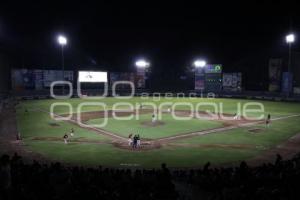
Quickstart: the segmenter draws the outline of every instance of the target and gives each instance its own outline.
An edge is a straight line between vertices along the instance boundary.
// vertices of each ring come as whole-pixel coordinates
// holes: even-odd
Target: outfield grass
[[[75,128],[75,138],[81,138],[99,142],[111,142],[110,138],[100,135],[95,132],[77,126],[68,122],[54,120],[45,112],[50,112],[50,105],[55,102],[65,102],[65,100],[32,100],[21,102],[17,107],[17,116],[18,128],[23,138],[25,144],[24,148],[42,155],[49,159],[85,165],[91,165],[124,166],[120,164],[136,164],[142,167],[158,167],[162,162],[166,162],[169,166],[178,167],[196,166],[201,165],[209,161],[216,164],[228,163],[251,158],[258,155],[264,151],[277,145],[300,132],[300,117],[289,118],[284,120],[274,121],[267,130],[264,125],[256,125],[251,128],[260,128],[263,130],[258,133],[250,133],[247,128],[241,128],[212,134],[174,141],[174,146],[164,146],[158,149],[140,152],[134,152],[130,150],[119,149],[110,144],[76,143],[72,143],[65,145],[60,140],[65,133],[70,131],[71,128]],[[106,129],[126,137],[131,133],[137,131],[142,137],[151,138],[151,139],[173,135],[180,133],[200,130],[217,127],[221,125],[219,122],[212,121],[194,120],[182,122],[174,121],[167,115],[163,119],[166,124],[164,126],[152,127],[144,127],[139,123],[144,120],[150,120],[151,116],[147,115],[141,115],[140,121],[114,121],[111,118]],[[236,102],[243,104],[254,101],[250,100],[222,99],[192,99],[184,98],[162,99],[158,101],[154,101],[150,99],[146,100],[139,98],[133,98],[125,101],[139,105],[142,102],[152,102],[156,104],[167,102],[189,102],[195,105],[200,102],[206,102],[223,103],[224,113],[236,114]],[[265,114],[269,113],[274,117],[287,116],[296,114],[300,114],[300,104],[294,103],[259,101],[265,106]],[[203,144],[229,144],[249,145],[248,147],[239,149],[228,146],[227,148],[215,146],[196,147]],[[106,109],[112,109],[114,103],[121,101],[114,98],[106,98],[98,101],[107,104]],[[75,99],[69,99],[68,101],[76,114],[78,105],[87,100]],[[90,111],[103,110],[104,108],[97,106],[85,106],[82,111],[86,112]],[[61,106],[55,109],[55,113],[62,114],[70,112],[66,107]],[[50,137],[60,138],[56,141],[47,141],[42,139]],[[175,109],[187,109],[187,106],[179,106]],[[202,110],[211,110],[212,108],[208,106]],[[97,120],[89,122],[94,124]],[[27,108],[29,113],[24,113]],[[39,140],[33,140],[38,136]],[[55,122],[56,126],[50,125]],[[191,146],[185,146],[187,144]]]
[[[141,138],[148,139],[155,139],[165,137],[172,136],[185,133],[193,132],[215,128],[223,126],[221,122],[209,120],[197,119],[193,119],[185,121],[178,120],[174,120],[171,114],[163,114],[160,121],[164,123],[163,125],[151,127],[152,126],[143,125],[143,122],[151,123],[152,114],[144,114],[140,115],[138,121],[134,118],[131,120],[117,120],[113,118],[109,118],[107,124],[103,129],[104,129],[122,136],[126,137],[130,134],[140,134]],[[104,119],[101,118],[99,119],[88,120],[88,124],[93,125],[98,125],[102,123]]]
[[[88,131],[85,129],[65,121],[56,121],[52,119],[48,113],[36,111],[31,111],[26,113],[21,109],[17,109],[17,126],[20,131],[22,138],[25,142],[37,137],[44,138],[54,137],[59,138],[63,141],[63,135],[70,132],[71,128],[75,128],[75,136],[77,137],[95,140],[99,141],[109,141],[110,139],[103,135],[98,134],[92,131]],[[50,124],[57,124],[54,126]]]
[[[147,99],[144,99],[137,97],[129,99],[121,100],[114,98],[107,98],[99,100],[84,100],[77,98],[70,99],[66,100],[57,100],[53,99],[43,100],[33,100],[23,101],[21,105],[18,106],[18,109],[23,109],[28,108],[34,109],[38,108],[43,109],[49,111],[52,103],[66,102],[70,104],[72,108],[74,113],[76,113],[78,108],[81,103],[85,102],[98,102],[106,104],[106,109],[112,109],[113,105],[121,101],[139,105],[141,103],[148,102],[153,103],[157,105],[168,102],[172,103],[185,102],[192,103],[194,106],[198,103],[204,102],[215,103],[218,105],[223,104],[223,113],[228,113],[232,114],[236,113],[237,107],[237,103],[241,103],[241,105],[250,102],[258,102],[264,105],[266,114],[271,113],[273,117],[280,116],[295,114],[300,114],[300,104],[292,102],[277,102],[261,100],[232,99],[218,99],[196,98],[177,98],[167,99],[163,98],[159,100],[155,101],[151,98]],[[69,109],[65,106],[61,106],[56,108],[54,113],[60,114],[69,113]],[[103,110],[103,108],[99,106],[85,106],[81,111],[88,111]],[[212,106],[203,106],[200,110],[213,110]],[[177,106],[176,109],[189,109],[189,106]]]
[[[267,127],[263,124],[253,126],[245,128],[240,128],[228,131],[218,133],[214,133],[206,135],[176,141],[176,143],[183,144],[236,144],[251,145],[256,146],[259,148],[266,149],[271,148],[285,141],[294,135],[300,132],[300,128],[299,124],[300,120],[300,117],[291,118],[275,121],[273,121],[271,125]],[[251,129],[260,129],[260,131],[256,133],[250,132]]]

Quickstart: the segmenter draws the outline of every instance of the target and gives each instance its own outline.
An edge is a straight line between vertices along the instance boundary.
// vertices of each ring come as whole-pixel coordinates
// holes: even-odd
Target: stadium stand
[[[98,168],[86,168],[75,166],[65,166],[59,163],[43,164],[35,161],[31,164],[25,164],[20,156],[16,154],[10,158],[8,155],[3,155],[0,160],[0,189],[1,199],[113,199],[181,199],[271,199],[299,199],[300,193],[298,181],[300,174],[300,154],[290,160],[283,161],[279,154],[274,164],[269,163],[256,167],[249,167],[245,162],[241,162],[240,166],[236,167],[220,168],[210,168],[210,163],[207,163],[202,169],[180,170],[169,170],[164,163],[161,169],[154,170],[144,169],[139,169],[138,170],[105,168],[104,170],[100,165]]]
[[[177,194],[171,180],[171,176],[169,171],[163,164],[161,170],[138,170],[134,171],[122,169],[103,169],[100,167],[95,169],[78,167],[68,167],[64,166],[59,163],[53,163],[49,165],[41,164],[35,161],[31,164],[24,164],[21,158],[16,154],[10,159],[8,155],[1,156],[0,171],[0,177],[1,199],[90,199],[88,200],[97,199],[177,199]]]

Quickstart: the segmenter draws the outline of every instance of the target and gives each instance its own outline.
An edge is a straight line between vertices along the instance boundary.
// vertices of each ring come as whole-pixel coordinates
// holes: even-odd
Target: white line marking
[[[218,128],[209,130],[200,131],[191,133],[183,134],[175,136],[168,137],[155,140],[153,141],[166,141],[183,138],[190,136],[199,136],[208,134],[213,133],[221,132],[239,128],[253,126],[263,122],[261,121],[254,121],[256,122],[251,122],[238,125],[231,126]],[[93,127],[84,127],[87,128],[92,129],[99,132],[102,132],[112,137],[117,138],[123,140],[127,142],[127,138],[125,138],[123,137],[101,129]],[[294,115],[284,116],[272,119],[272,121],[274,121],[286,119],[296,117],[300,117],[300,114],[296,114]],[[50,114],[50,112],[40,109],[35,109],[35,110],[46,113]],[[77,121],[72,119],[66,121],[71,121],[76,124],[78,125]],[[52,113],[57,117],[62,117],[62,116]]]
[[[127,142],[127,138],[122,137],[118,135],[112,133],[104,130],[102,129],[97,128],[93,127],[85,127],[81,126],[79,127],[91,129],[96,131],[98,132],[102,132],[112,137],[117,138],[123,140]],[[45,110],[39,109],[35,109],[35,110],[49,114],[51,113]],[[76,120],[70,119],[68,120],[63,120],[66,121],[70,121],[78,125],[79,125]],[[59,117],[63,117],[57,114],[53,113],[54,116]]]
[[[166,141],[171,140],[188,137],[188,136],[199,135],[197,136],[205,135],[211,133],[221,132],[226,131],[243,127],[247,127],[259,124],[260,123],[262,123],[262,121],[257,121],[255,122],[251,122],[238,125],[231,126],[219,128],[208,130],[201,131],[190,133],[174,136],[169,137],[165,138],[158,139],[157,141]],[[272,121],[275,121],[290,118],[295,117],[299,117],[300,115],[300,114],[296,114],[298,115],[293,115],[280,117],[272,119]]]

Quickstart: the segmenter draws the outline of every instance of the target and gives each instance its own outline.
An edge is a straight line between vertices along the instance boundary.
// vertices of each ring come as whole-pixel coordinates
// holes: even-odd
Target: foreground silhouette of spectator
[[[1,179],[1,190],[0,199],[77,199],[144,199],[177,199],[177,194],[173,185],[170,174],[165,165],[163,169],[159,170],[134,170],[136,171],[121,169],[102,169],[102,167],[96,168],[70,167],[66,167],[59,163],[53,163],[49,165],[42,164],[36,161],[31,164],[24,164],[21,158],[17,154],[10,158],[6,155],[1,157],[0,173]]]
[[[66,199],[92,199],[116,200],[120,199],[149,200],[164,199],[162,200],[183,199],[215,199],[219,200],[230,199],[300,199],[300,187],[299,183],[300,175],[300,156],[298,155],[289,160],[283,160],[279,154],[273,164],[269,163],[256,167],[249,167],[246,162],[241,162],[238,167],[218,168],[211,168],[208,162],[203,168],[187,170],[176,170],[170,171],[166,166],[166,164],[162,164],[161,169],[139,169],[135,170],[125,169],[113,169],[98,167],[99,168],[67,167],[60,163],[44,164],[35,161],[31,164],[24,164],[21,157],[16,154],[11,157],[4,155],[0,158],[0,199],[19,199],[23,200],[32,199],[43,199],[47,200]],[[184,187],[174,187],[174,181],[178,185]]]

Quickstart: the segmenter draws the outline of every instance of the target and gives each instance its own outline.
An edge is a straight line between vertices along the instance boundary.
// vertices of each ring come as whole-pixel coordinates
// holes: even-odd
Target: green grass
[[[79,144],[63,145],[60,143],[32,142],[28,142],[29,148],[31,150],[39,153],[55,161],[59,161],[73,164],[92,165],[100,165],[120,167],[124,166],[124,164],[147,168],[160,167],[161,163],[166,162],[171,167],[184,167],[199,166],[211,161],[215,164],[234,162],[243,160],[251,157],[259,153],[260,151],[256,149],[239,150],[233,149],[213,148],[199,149],[183,147],[171,148],[163,148],[155,150],[141,152],[119,149],[107,144],[98,145],[92,144]]]
[[[75,129],[75,138],[82,138],[88,140],[100,142],[108,142],[112,140],[107,137],[77,126],[68,122],[60,121],[55,121],[45,112],[39,110],[50,111],[50,104],[57,102],[64,102],[67,100],[31,100],[21,102],[17,107],[17,123],[25,144],[24,148],[34,152],[52,160],[57,160],[65,162],[86,165],[90,165],[123,166],[120,164],[136,164],[142,167],[158,167],[162,162],[166,162],[170,167],[178,167],[199,166],[209,161],[215,164],[229,163],[255,157],[267,149],[275,146],[287,140],[287,139],[300,132],[300,117],[296,117],[273,122],[270,128],[266,129],[263,125],[256,125],[252,128],[261,128],[262,132],[254,134],[247,130],[251,128],[241,128],[223,132],[174,141],[174,146],[164,146],[159,149],[140,152],[125,150],[117,148],[110,144],[74,143],[64,145],[62,141],[55,141],[33,140],[35,137],[45,138],[49,137],[62,138],[63,134],[70,131],[71,127]],[[197,131],[222,126],[219,122],[203,120],[180,121],[176,121],[170,118],[167,114],[163,116],[164,126],[152,127],[144,127],[140,124],[143,120],[150,121],[151,117],[149,114],[142,115],[139,121],[134,120],[128,121],[117,121],[110,118],[106,129],[126,137],[133,132],[139,133],[142,137],[151,139],[163,137],[191,131]],[[180,102],[190,102],[194,107],[198,102],[222,103],[224,109],[218,112],[236,114],[237,102],[243,105],[248,102],[255,102],[251,100],[227,99],[203,99],[199,98],[195,99],[183,98],[163,99],[156,101],[149,99],[142,99],[137,97],[131,99],[122,101],[132,103],[138,105],[142,102],[151,102],[158,105],[162,103],[169,102],[173,103]],[[300,104],[296,103],[275,102],[265,101],[258,101],[264,105],[265,110],[264,114],[270,113],[273,117],[286,116],[296,114],[300,114]],[[71,104],[74,114],[81,102],[101,102],[106,104],[106,109],[112,109],[114,103],[120,102],[120,100],[113,98],[107,98],[100,100],[92,100],[70,99],[66,101]],[[245,144],[251,146],[242,149],[219,147],[196,147],[202,144]],[[82,112],[101,110],[105,109],[98,106],[87,106],[82,108]],[[60,106],[55,109],[55,113],[59,114],[68,113],[67,107]],[[212,110],[211,106],[204,106],[200,110]],[[88,123],[99,123],[102,119],[95,119]],[[187,109],[187,106],[179,106],[175,109]],[[60,126],[52,126],[48,123],[55,123]],[[190,144],[195,146],[180,146],[180,145]],[[29,113],[24,113],[25,109],[29,109]]]
[[[73,112],[77,112],[77,109],[82,102],[101,102],[107,104],[106,109],[111,109],[114,104],[121,101],[136,104],[138,105],[142,102],[149,102],[158,105],[162,103],[168,102],[172,103],[185,102],[191,103],[195,106],[197,103],[206,102],[213,103],[217,103],[217,105],[223,104],[223,108],[221,111],[225,113],[229,113],[233,114],[236,113],[237,103],[241,103],[241,105],[250,102],[258,102],[263,104],[265,108],[265,113],[270,113],[274,116],[279,116],[293,114],[300,114],[300,108],[299,103],[287,102],[277,102],[258,100],[232,99],[218,99],[196,98],[177,98],[167,99],[163,98],[157,101],[153,101],[151,98],[147,99],[144,99],[137,97],[131,99],[121,100],[114,98],[107,98],[100,100],[84,100],[76,98],[73,99],[63,100],[47,99],[49,100],[32,100],[24,101],[19,107],[20,109],[29,108],[33,109],[38,108],[48,110],[50,110],[50,105],[53,103],[62,102],[66,102],[70,103],[73,109]],[[88,111],[103,110],[103,108],[98,106],[85,106],[82,111]],[[66,113],[70,113],[67,107],[60,106],[54,111],[59,114]],[[200,110],[213,110],[211,106],[203,106]],[[176,109],[188,109],[188,106],[177,106]]]
[[[269,148],[273,147],[278,144],[285,141],[294,135],[300,133],[300,128],[299,124],[300,120],[300,117],[291,118],[275,121],[274,120],[268,129],[264,124],[245,128],[241,128],[223,132],[219,133],[214,133],[207,135],[195,137],[178,141],[175,143],[188,144],[245,144],[264,147],[265,148]],[[254,129],[257,128],[262,129],[257,133],[253,133],[249,132],[250,129]]]
[[[77,137],[94,140],[101,141],[107,141],[111,139],[92,131],[87,131],[86,129],[78,127],[78,126],[67,122],[61,121],[56,121],[52,119],[49,114],[43,112],[31,111],[27,113],[23,112],[23,110],[17,109],[17,124],[23,140],[27,141],[32,139],[36,137],[45,137],[43,138],[52,137],[61,138],[62,140],[64,134],[70,132],[71,128],[75,128],[75,136]],[[50,126],[51,122],[57,124],[57,126]]]
[[[180,120],[174,120],[171,114],[163,114],[161,122],[166,123],[163,125],[153,127],[141,124],[144,122],[151,122],[151,118],[152,114],[144,114],[140,115],[138,120],[134,118],[130,120],[118,120],[111,118],[108,119],[107,124],[103,129],[104,129],[122,136],[126,137],[130,134],[140,134],[141,138],[150,139],[154,139],[176,135],[186,133],[193,132],[215,128],[223,126],[221,122],[214,121],[210,120],[194,119],[184,121]],[[87,121],[89,125],[98,125],[103,123],[104,119],[95,119]]]

